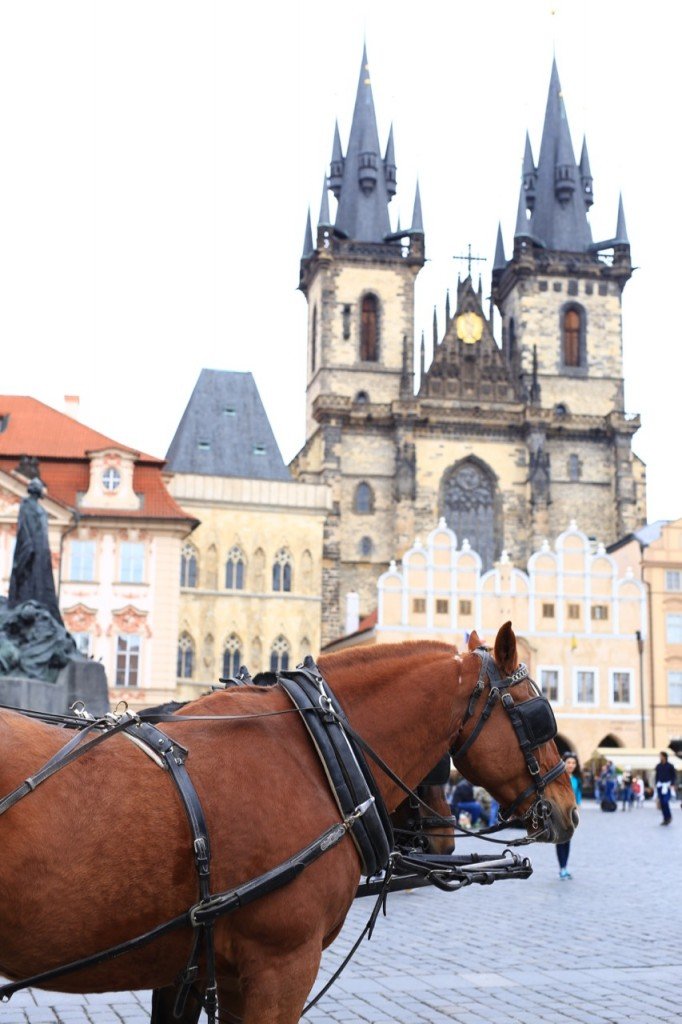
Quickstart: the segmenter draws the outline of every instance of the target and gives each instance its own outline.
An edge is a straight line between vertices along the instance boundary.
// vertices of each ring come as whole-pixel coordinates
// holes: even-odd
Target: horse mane
[[[417,640],[401,643],[379,644],[370,647],[360,646],[320,655],[318,664],[323,673],[327,665],[332,665],[336,668],[356,668],[370,665],[379,660],[403,660],[407,657],[432,655],[438,653],[448,654],[453,657],[457,652],[457,648],[454,644],[436,640]]]

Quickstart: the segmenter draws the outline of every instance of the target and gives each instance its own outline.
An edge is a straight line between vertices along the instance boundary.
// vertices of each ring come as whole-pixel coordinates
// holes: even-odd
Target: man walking
[[[663,818],[660,824],[666,826],[670,824],[672,819],[670,808],[670,799],[673,792],[676,774],[673,765],[669,764],[667,752],[661,750],[660,755],[660,763],[656,766],[655,773],[655,780],[656,792]]]

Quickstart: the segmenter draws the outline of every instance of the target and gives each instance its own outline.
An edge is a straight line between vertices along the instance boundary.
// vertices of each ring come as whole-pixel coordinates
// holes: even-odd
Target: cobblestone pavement
[[[682,978],[682,942],[678,939],[682,888],[682,813],[676,805],[672,827],[659,828],[659,815],[651,803],[627,813],[602,814],[594,804],[586,803],[571,851],[572,880],[559,881],[554,847],[528,847],[535,872],[530,879],[499,882],[488,888],[475,887],[452,894],[423,889],[391,896],[387,918],[380,918],[371,942],[364,942],[350,966],[329,994],[304,1019],[313,1024],[339,1022],[345,1024],[544,1024],[549,1021],[588,1024],[657,1024],[677,1016]],[[149,1020],[149,992],[70,996],[33,990],[17,994],[0,1011],[0,1024],[140,1024]],[[324,957],[317,988],[332,973],[363,928],[373,901],[366,899],[355,903],[341,935]],[[471,841],[471,850],[484,846],[480,841]]]

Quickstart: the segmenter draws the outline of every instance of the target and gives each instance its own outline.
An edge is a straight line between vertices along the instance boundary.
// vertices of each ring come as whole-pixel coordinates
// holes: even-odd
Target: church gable
[[[483,313],[479,297],[473,289],[471,279],[467,277],[465,281],[459,283],[457,310],[446,326],[445,334],[441,344],[436,347],[431,365],[422,378],[418,396],[465,403],[471,402],[476,404],[514,402],[518,401],[515,385],[508,366],[494,339],[491,326]]]

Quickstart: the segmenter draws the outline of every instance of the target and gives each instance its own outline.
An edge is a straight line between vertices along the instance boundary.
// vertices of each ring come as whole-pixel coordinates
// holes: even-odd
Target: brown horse
[[[422,850],[429,853],[441,855],[451,854],[455,847],[455,828],[451,809],[445,796],[445,787],[450,771],[450,757],[448,753],[415,789],[416,798],[412,796],[407,797],[397,808],[391,817],[397,846]]]
[[[188,826],[181,803],[166,773],[123,736],[114,736],[45,782],[0,818],[0,974],[12,979],[24,978],[135,937],[180,914],[197,901],[197,886]],[[186,763],[207,817],[213,854],[212,891],[225,890],[275,867],[340,818],[308,733],[280,687],[241,687],[215,693],[192,703],[189,714],[244,715],[243,719],[171,723],[163,729],[190,752]],[[216,922],[215,938],[220,1012],[239,1015],[245,1024],[295,1024],[317,974],[322,951],[339,933],[360,879],[360,861],[348,835],[288,885]],[[461,656],[444,643],[418,642],[342,652],[320,659],[319,666],[355,729],[409,786],[415,786],[458,737],[460,744],[472,727],[459,731],[483,661],[472,652]],[[191,929],[182,928],[137,951],[50,983],[50,989],[71,992],[96,992],[125,989],[161,989],[172,985],[186,964],[192,940]],[[498,705],[458,765],[504,805],[512,803],[528,788],[528,768],[509,719]],[[65,745],[65,731],[10,712],[0,713],[0,797],[11,791]],[[569,840],[578,821],[572,788],[563,774],[549,784],[544,793],[547,833],[553,842]],[[516,641],[509,622],[497,634],[493,661],[504,675],[517,667]],[[389,812],[404,798],[396,784],[372,768]],[[543,773],[560,759],[555,744],[547,741],[535,751]],[[517,708],[533,694],[526,681],[513,688]],[[521,812],[534,802],[530,795],[521,802]],[[529,831],[538,828],[534,817],[528,817]],[[274,711],[292,712],[270,717],[257,716]],[[161,999],[157,1019],[167,1016]]]

